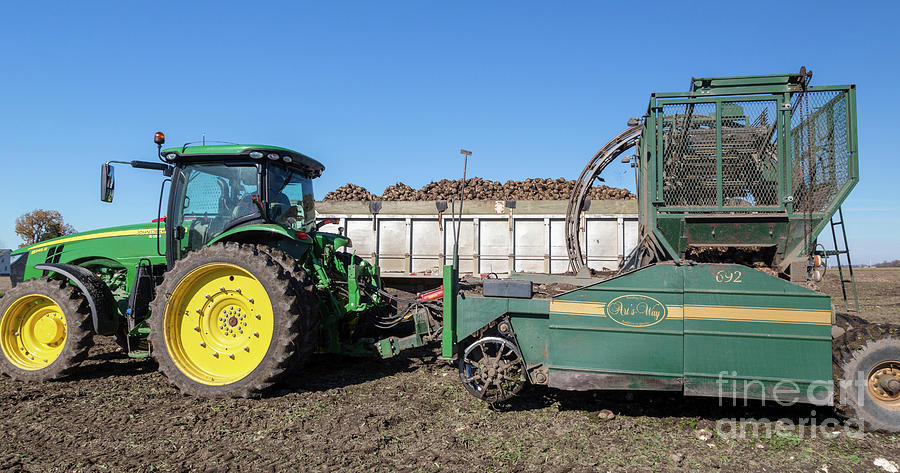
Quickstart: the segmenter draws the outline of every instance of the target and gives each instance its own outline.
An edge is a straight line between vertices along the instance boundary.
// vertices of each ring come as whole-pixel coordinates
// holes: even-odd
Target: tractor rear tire
[[[186,394],[202,397],[249,397],[258,395],[281,379],[295,361],[297,352],[310,349],[301,345],[301,329],[311,315],[306,304],[307,298],[288,272],[270,256],[271,249],[254,245],[228,243],[214,245],[193,251],[177,262],[164,278],[151,305],[151,315],[149,319],[151,352],[169,381]]]
[[[44,277],[23,282],[10,290],[0,300],[0,371],[14,379],[37,382],[60,378],[70,373],[87,357],[89,348],[93,345],[92,320],[88,303],[79,290],[64,280],[51,279]]]
[[[834,341],[834,376],[837,384],[836,391],[838,397],[837,408],[839,413],[853,424],[864,430],[886,432],[900,432],[900,326],[885,324],[858,324]],[[898,381],[888,387],[890,379]],[[883,377],[885,381],[884,386],[880,382]]]
[[[289,374],[295,374],[303,368],[318,345],[321,328],[321,315],[319,309],[320,304],[315,292],[315,286],[313,281],[295,258],[290,257],[287,253],[269,246],[258,246],[259,251],[266,253],[289,274],[299,298],[300,311],[306,316],[300,318],[300,337],[293,359],[289,365]]]

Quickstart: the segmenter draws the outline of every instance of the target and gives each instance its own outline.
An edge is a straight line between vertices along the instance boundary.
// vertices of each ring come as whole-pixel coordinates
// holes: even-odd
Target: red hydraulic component
[[[421,302],[430,301],[439,299],[443,297],[443,284],[442,286],[433,290],[422,293],[419,294],[417,300]]]

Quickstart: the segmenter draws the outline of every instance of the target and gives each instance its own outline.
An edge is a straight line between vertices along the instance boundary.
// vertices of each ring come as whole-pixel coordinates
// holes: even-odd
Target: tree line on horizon
[[[879,263],[873,264],[872,267],[879,268],[891,268],[900,267],[900,259],[896,259],[892,261],[887,261]]]

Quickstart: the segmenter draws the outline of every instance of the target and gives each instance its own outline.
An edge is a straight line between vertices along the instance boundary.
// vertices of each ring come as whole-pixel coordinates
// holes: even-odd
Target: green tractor
[[[162,149],[164,134],[155,134],[159,161],[112,161],[102,165],[101,200],[112,203],[115,184],[113,162],[162,172],[165,176],[160,193],[158,218],[152,223],[108,228],[70,235],[20,248],[12,254],[11,275],[14,286],[0,301],[0,371],[20,380],[40,381],[64,376],[86,358],[94,334],[114,336],[131,358],[153,356],[168,379],[186,394],[218,397],[256,395],[302,365],[311,352],[374,353],[375,340],[392,319],[390,300],[382,289],[377,268],[346,251],[352,242],[345,236],[317,231],[326,221],[316,222],[312,180],[320,176],[325,166],[306,155],[280,147],[252,145],[204,145]],[[161,217],[165,191],[169,193],[165,217]]]

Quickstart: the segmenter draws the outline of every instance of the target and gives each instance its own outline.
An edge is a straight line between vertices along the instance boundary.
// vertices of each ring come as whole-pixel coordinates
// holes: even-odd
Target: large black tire
[[[304,343],[303,328],[309,324],[308,319],[315,316],[309,313],[308,297],[302,293],[289,272],[270,255],[278,250],[246,244],[227,243],[214,245],[193,251],[177,262],[172,269],[166,273],[151,307],[151,315],[149,319],[151,352],[169,381],[185,394],[203,397],[249,397],[258,395],[277,382],[289,371],[297,359],[298,353],[310,350]],[[166,308],[171,296],[181,280],[200,266],[222,263],[239,267],[251,274],[264,288],[270,300],[274,319],[271,341],[262,359],[251,372],[239,380],[223,385],[204,384],[193,379],[180,369],[175,363],[166,342],[165,323]]]
[[[315,285],[313,281],[295,258],[290,257],[287,253],[269,246],[258,246],[259,251],[265,253],[277,263],[290,275],[292,283],[298,296],[301,313],[305,315],[299,319],[300,335],[293,359],[289,364],[287,375],[294,375],[303,368],[318,345],[321,328],[321,315],[319,309],[320,304],[315,292]]]
[[[834,341],[834,376],[836,381],[837,407],[838,413],[851,423],[869,431],[900,432],[900,393],[896,396],[897,402],[887,402],[873,398],[873,394],[867,387],[873,369],[888,361],[900,361],[900,326],[884,324],[857,323]],[[900,362],[896,370],[900,373]]]
[[[39,369],[25,369],[12,361],[6,352],[6,343],[0,351],[0,371],[14,379],[26,381],[37,382],[60,378],[69,374],[87,357],[89,348],[93,345],[92,320],[88,303],[79,290],[64,280],[43,278],[39,278],[26,281],[9,290],[0,300],[0,318],[13,316],[10,307],[22,298],[38,295],[49,299],[61,309],[65,318],[65,339],[61,350],[54,361]]]

